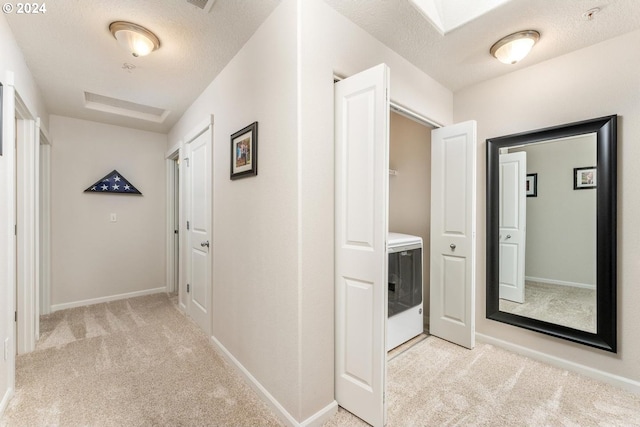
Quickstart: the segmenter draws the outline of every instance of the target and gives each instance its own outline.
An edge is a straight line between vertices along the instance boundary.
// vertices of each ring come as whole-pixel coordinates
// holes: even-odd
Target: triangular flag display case
[[[114,170],[108,174],[85,190],[84,192],[93,193],[101,193],[134,194],[141,195],[143,194],[116,170]]]

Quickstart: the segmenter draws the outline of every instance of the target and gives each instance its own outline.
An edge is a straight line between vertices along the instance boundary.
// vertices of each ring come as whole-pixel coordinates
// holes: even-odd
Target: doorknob
[[[450,247],[453,252],[456,248],[456,245],[452,243],[451,245],[450,243]]]
[[[507,235],[505,239],[506,241],[506,239],[510,239],[511,237],[511,235]]]
[[[209,241],[204,241],[206,242],[201,242],[201,247],[208,247],[210,246]]]

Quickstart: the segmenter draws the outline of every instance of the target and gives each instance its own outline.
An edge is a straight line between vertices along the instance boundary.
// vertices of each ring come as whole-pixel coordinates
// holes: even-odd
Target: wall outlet
[[[110,216],[110,222],[117,222],[117,217],[116,213],[111,213]]]
[[[9,339],[7,336],[4,341],[4,359],[5,361],[8,360],[9,356]]]

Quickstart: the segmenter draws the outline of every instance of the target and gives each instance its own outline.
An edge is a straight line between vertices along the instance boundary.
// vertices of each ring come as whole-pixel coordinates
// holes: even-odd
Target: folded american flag
[[[138,190],[116,170],[114,170],[104,177],[85,190],[85,192],[104,193],[135,194],[143,195],[139,190]]]

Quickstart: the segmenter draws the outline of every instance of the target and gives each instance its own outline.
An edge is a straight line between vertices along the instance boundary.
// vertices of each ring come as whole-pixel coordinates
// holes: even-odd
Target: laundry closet
[[[429,315],[429,281],[431,194],[431,132],[432,128],[392,111],[390,115],[389,136],[389,209],[388,220],[389,224],[388,247],[388,294],[387,351],[392,349],[428,329]],[[418,286],[422,282],[421,292]]]

